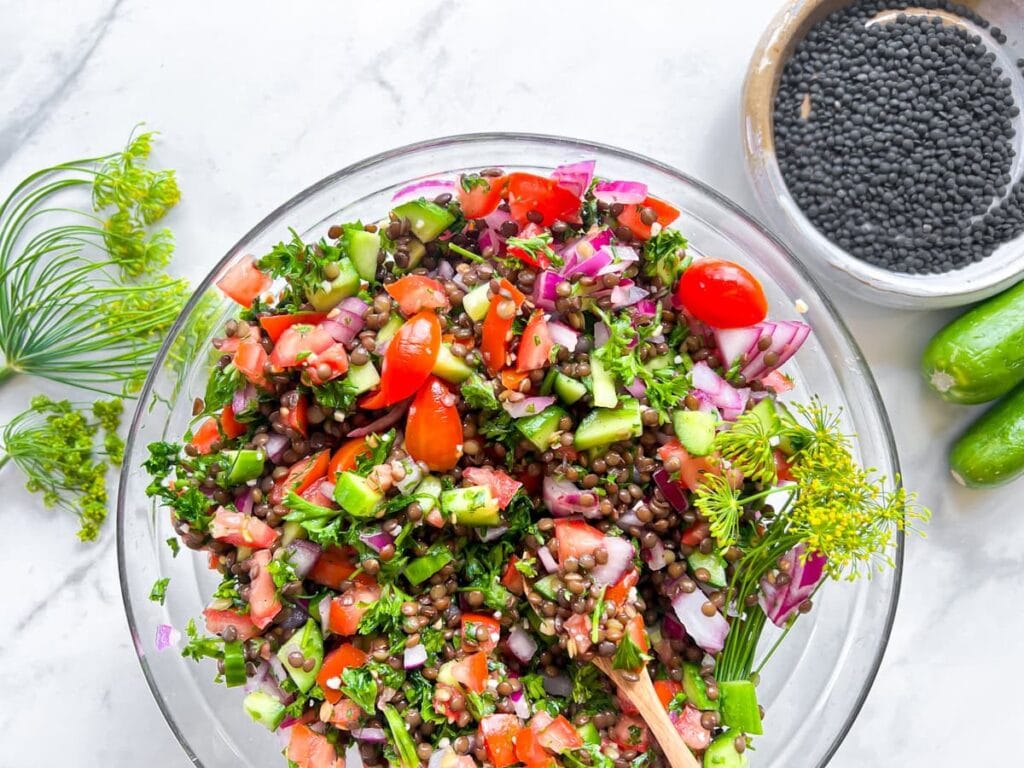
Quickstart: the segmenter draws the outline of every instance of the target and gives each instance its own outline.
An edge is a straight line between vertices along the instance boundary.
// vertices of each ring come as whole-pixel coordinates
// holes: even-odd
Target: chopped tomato
[[[642,617],[639,614],[629,619],[626,625],[626,631],[633,642],[640,650],[643,653],[647,653],[649,649],[649,644]]]
[[[342,697],[340,690],[340,676],[345,669],[362,667],[367,661],[367,654],[350,643],[343,643],[325,656],[320,670],[316,679],[317,683],[323,691],[325,699],[333,704],[339,701]]]
[[[299,366],[306,362],[313,355],[318,355],[336,342],[324,327],[305,324],[297,324],[285,329],[275,344],[269,358],[270,363],[276,368],[286,368]]]
[[[498,374],[505,366],[508,353],[508,345],[514,322],[515,316],[525,300],[525,296],[503,277],[500,281],[501,292],[493,296],[483,323],[480,351],[488,371],[492,376]],[[506,306],[510,299],[516,311],[509,313]],[[502,316],[508,313],[508,317]]]
[[[501,202],[502,196],[508,182],[508,176],[492,177],[473,175],[460,177],[458,188],[458,198],[465,219],[477,219],[482,218],[493,212]]]
[[[334,484],[333,480],[324,478],[318,482],[315,482],[300,495],[304,500],[321,507],[334,508],[335,504],[334,500],[332,496]]]
[[[540,310],[536,310],[531,317],[524,330],[519,345],[516,363],[517,371],[524,372],[542,369],[550,364],[550,355],[554,345],[544,313]]]
[[[267,315],[259,317],[259,323],[272,341],[276,342],[287,329],[296,324],[317,325],[327,317],[327,312],[300,312],[295,314]]]
[[[561,186],[553,179],[522,172],[509,173],[509,205],[512,218],[521,223],[526,222],[528,212],[535,211],[542,216],[541,225],[549,227],[557,220],[567,221],[574,219],[580,208],[581,200],[577,195]]]
[[[281,480],[276,482],[269,496],[270,504],[281,504],[290,489],[300,495],[314,483],[325,476],[329,462],[329,452],[325,450],[300,460],[290,468],[287,475]]]
[[[612,728],[610,735],[613,741],[622,749],[628,749],[638,752],[646,752],[649,746],[649,735],[648,728],[644,720],[636,715],[623,715]]]
[[[697,547],[706,538],[710,535],[710,528],[708,523],[704,522],[696,522],[684,531],[681,535],[681,543],[693,547]]]
[[[775,463],[778,480],[781,482],[786,482],[794,480],[791,470],[790,464],[784,454],[777,448],[774,452]]]
[[[247,430],[246,424],[240,422],[236,419],[232,405],[228,403],[221,412],[220,423],[221,429],[227,438],[232,439],[245,434]]]
[[[583,614],[574,614],[562,624],[570,639],[575,643],[575,652],[571,655],[575,656],[586,652],[592,646],[591,633],[591,625],[589,617]]]
[[[515,555],[511,555],[501,579],[501,584],[507,589],[516,595],[522,596],[525,591],[525,583],[523,575],[515,566],[519,559]]]
[[[210,528],[211,537],[221,541],[239,546],[255,548],[267,548],[277,541],[281,533],[256,517],[227,509],[223,507],[217,507]]]
[[[515,755],[518,761],[524,763],[527,768],[556,768],[556,763],[553,757],[542,746],[538,737],[538,732],[531,727],[520,729],[515,738]]]
[[[763,321],[767,315],[767,300],[760,282],[747,270],[734,262],[709,258],[696,261],[683,273],[675,290],[675,299],[689,314],[712,327],[721,328],[736,328],[749,326]]]
[[[345,697],[340,697],[333,705],[332,712],[330,720],[331,724],[342,730],[351,730],[358,727],[362,719],[363,711],[360,706],[351,700]]]
[[[564,565],[566,559],[570,557],[578,558],[585,554],[591,554],[605,542],[605,535],[597,529],[580,520],[563,518],[554,520],[556,538],[558,545],[559,563]]]
[[[463,472],[463,479],[476,486],[484,486],[489,488],[493,497],[497,500],[500,508],[504,509],[522,486],[522,483],[514,479],[504,472],[485,467],[467,467]]]
[[[511,369],[506,369],[500,372],[500,380],[503,387],[509,390],[518,391],[521,383],[530,376],[527,372],[521,372]]]
[[[684,485],[691,490],[696,490],[702,482],[701,477],[705,473],[719,474],[721,470],[714,458],[710,456],[698,457],[692,457],[675,437],[658,449],[658,457],[663,462],[672,457],[678,458],[681,463],[681,468],[679,472],[679,478]]]
[[[332,599],[330,605],[328,621],[328,627],[330,631],[340,635],[353,635],[357,633],[360,620],[372,604],[379,598],[381,591],[380,587],[375,584],[357,583],[351,589],[339,596]]]
[[[304,437],[308,436],[308,401],[305,395],[301,393],[296,393],[294,406],[289,408],[281,407],[281,415],[284,425],[296,431]]]
[[[341,583],[349,579],[356,570],[356,552],[354,548],[346,546],[330,547],[323,550],[307,577],[310,580],[316,583],[339,591]]]
[[[338,757],[334,747],[326,737],[313,731],[305,724],[299,723],[292,726],[286,753],[287,759],[293,763],[299,768],[345,768],[344,760]]]
[[[271,277],[260,270],[252,257],[245,257],[233,265],[228,271],[216,284],[222,291],[226,295],[244,307],[249,308],[257,297],[271,287],[273,281]]]
[[[516,763],[517,759],[515,752],[515,739],[522,729],[521,723],[515,715],[509,714],[490,714],[481,719],[479,727],[490,763],[496,768],[506,768]]]
[[[489,615],[474,613],[463,613],[461,619],[462,648],[473,647],[486,654],[491,653],[497,646],[500,636],[500,622]],[[485,636],[481,640],[481,635]]]
[[[657,697],[667,711],[671,702],[682,690],[682,687],[680,683],[674,680],[668,679],[655,680],[653,684]]]
[[[546,749],[556,753],[561,753],[567,750],[576,749],[583,746],[583,740],[576,729],[566,717],[559,715],[539,733],[540,744]]]
[[[444,517],[438,508],[434,507],[427,515],[426,520],[427,523],[436,528],[443,528],[445,524]]]
[[[771,389],[777,394],[781,394],[794,389],[794,382],[790,377],[776,370],[761,377],[760,380],[765,387]]]
[[[250,639],[261,633],[249,616],[241,614],[232,610],[219,610],[208,608],[203,611],[206,628],[208,633],[220,635],[229,627],[233,627],[237,634],[237,639],[242,641]]]
[[[371,454],[372,450],[368,445],[365,437],[350,438],[338,448],[331,458],[326,476],[333,482],[339,473],[355,469],[357,465],[357,460],[359,456]]]
[[[487,660],[487,653],[481,651],[467,656],[453,664],[452,673],[456,681],[469,690],[480,694],[485,690],[488,677]]]
[[[520,246],[509,245],[507,249],[508,255],[517,258],[524,263],[536,269],[547,269],[551,264],[551,260],[547,252],[543,249],[535,249],[529,250]],[[521,229],[518,237],[524,239],[531,239],[541,234],[545,231],[543,227],[533,223],[529,223]]]
[[[308,358],[305,374],[313,386],[319,386],[333,380],[346,373],[349,368],[348,353],[343,343],[335,342],[325,350]]]
[[[625,604],[629,597],[631,589],[639,582],[639,572],[636,568],[632,568],[626,572],[618,582],[607,589],[605,593],[605,600],[616,604],[621,607]]]
[[[403,324],[388,344],[382,365],[379,406],[375,400],[372,405],[367,403],[363,407],[377,408],[384,407],[402,401],[417,392],[427,379],[437,359],[441,344],[441,325],[437,315],[429,310],[414,315]]]
[[[256,552],[252,557],[253,565],[250,572],[250,592],[249,596],[250,610],[250,618],[257,627],[262,630],[266,628],[283,607],[277,597],[277,593],[273,578],[267,567],[271,559],[271,554],[269,550],[263,549]]]
[[[392,283],[385,285],[386,292],[397,301],[402,314],[409,317],[423,310],[446,309],[450,306],[449,299],[442,284],[438,281],[427,276],[415,274],[410,274],[404,276]]]
[[[405,437],[406,449],[414,460],[425,462],[432,471],[447,471],[454,468],[462,454],[463,436],[462,424],[454,395],[440,379],[431,375],[416,396],[409,409]]]
[[[701,722],[701,712],[688,703],[680,713],[675,714],[672,718],[675,728],[689,748],[695,750],[702,750],[708,747],[711,741],[711,732],[704,728]]]
[[[652,235],[651,225],[645,224],[640,217],[640,212],[643,207],[650,207],[657,215],[657,223],[662,227],[668,226],[679,217],[680,211],[672,205],[653,196],[648,196],[642,203],[634,205],[626,205],[621,214],[617,217],[619,223],[627,227],[636,238],[643,240],[649,239]]]
[[[205,455],[211,453],[213,444],[221,439],[220,430],[216,419],[212,418],[207,418],[194,433],[190,443],[200,455]]]
[[[265,389],[271,389],[265,374],[265,367],[269,360],[268,355],[260,342],[250,338],[240,342],[233,358],[233,364],[249,381]]]

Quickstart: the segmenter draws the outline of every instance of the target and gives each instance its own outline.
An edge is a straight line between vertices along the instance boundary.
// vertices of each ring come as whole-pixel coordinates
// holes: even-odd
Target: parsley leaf
[[[197,661],[204,657],[213,658],[220,658],[223,653],[223,639],[199,635],[194,619],[190,619],[186,627],[186,635],[190,640],[183,649],[181,655],[186,658],[190,658]]]
[[[365,667],[354,667],[346,668],[342,673],[340,691],[354,702],[368,714],[373,715],[376,710],[376,702],[378,694],[378,685],[369,668]]]
[[[172,557],[177,557],[180,550],[180,545],[179,541],[177,537],[171,537],[166,540],[168,546],[172,552]]]
[[[313,396],[316,402],[324,407],[347,412],[352,408],[358,395],[355,386],[348,377],[335,379],[312,388]]]
[[[166,592],[170,579],[168,576],[160,579],[156,580],[151,590],[149,597],[150,601],[157,602],[161,605],[164,605],[166,597]]]
[[[387,432],[379,435],[375,433],[367,436],[367,444],[371,449],[369,453],[360,454],[356,459],[356,473],[365,476],[376,466],[385,462],[394,444],[396,437],[396,430],[392,429]]]
[[[687,239],[678,230],[665,228],[656,235],[652,236],[644,245],[644,272],[650,276],[659,275],[666,286],[671,286],[687,267],[691,259],[685,253],[688,243]]]
[[[474,373],[462,383],[461,393],[467,407],[472,409],[496,411],[502,408],[495,394],[492,383],[477,373]]]
[[[394,640],[400,635],[404,635],[401,608],[403,603],[412,599],[394,584],[388,584],[383,587],[379,598],[370,605],[360,620],[358,627],[359,633],[363,635],[384,634],[388,636],[389,640]]]
[[[623,635],[614,655],[612,665],[614,669],[634,671],[642,667],[644,663],[644,655],[628,633]]]

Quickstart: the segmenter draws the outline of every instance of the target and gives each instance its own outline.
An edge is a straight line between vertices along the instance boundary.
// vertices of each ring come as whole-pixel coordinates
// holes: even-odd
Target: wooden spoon
[[[657,695],[646,667],[639,672],[639,680],[632,681],[625,678],[622,671],[613,668],[609,659],[596,656],[592,661],[617,687],[621,692],[633,705],[650,728],[672,768],[701,768],[700,764],[686,746]]]

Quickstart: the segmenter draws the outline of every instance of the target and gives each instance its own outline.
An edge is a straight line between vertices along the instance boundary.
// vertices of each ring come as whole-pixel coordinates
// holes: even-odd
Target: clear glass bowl
[[[530,135],[490,134],[438,139],[381,154],[333,174],[293,198],[265,218],[215,265],[175,324],[146,383],[131,426],[119,491],[117,521],[121,589],[134,642],[146,679],[173,732],[195,764],[207,768],[282,768],[279,738],[251,721],[241,708],[242,691],[213,684],[214,665],[182,659],[177,649],[155,650],[156,626],[167,623],[180,630],[203,609],[217,581],[204,559],[185,549],[175,559],[164,542],[174,535],[168,514],[145,496],[148,478],[142,468],[150,441],[178,440],[190,421],[193,398],[202,394],[211,361],[208,341],[236,309],[212,287],[237,258],[265,252],[288,234],[288,227],[318,236],[333,222],[356,219],[376,220],[388,209],[392,193],[410,181],[494,165],[547,172],[559,163],[593,157],[605,177],[641,180],[683,210],[679,223],[695,251],[741,262],[762,280],[775,317],[797,317],[794,301],[803,300],[815,332],[788,368],[801,384],[796,396],[817,392],[832,406],[843,409],[846,430],[856,434],[860,461],[892,477],[898,473],[897,456],[885,410],[867,366],[840,318],[802,267],[781,244],[728,200],[673,168],[623,150],[573,140]],[[801,620],[763,673],[759,694],[767,711],[765,736],[757,739],[751,762],[757,768],[825,765],[846,734],[868,693],[887,643],[898,598],[903,548],[901,537],[894,569],[869,581],[829,584],[812,612]],[[167,576],[172,580],[163,607],[147,599],[153,582]]]

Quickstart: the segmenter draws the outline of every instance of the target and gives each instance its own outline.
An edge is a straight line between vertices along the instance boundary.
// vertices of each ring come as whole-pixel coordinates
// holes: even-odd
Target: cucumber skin
[[[951,450],[949,462],[954,478],[963,485],[974,488],[989,488],[1004,484],[1024,473],[1024,385],[992,407],[959,438]]]
[[[991,401],[1005,394],[1024,379],[1024,281],[985,302],[973,308],[944,327],[930,341],[922,354],[921,371],[928,385],[941,397],[951,403],[976,404]],[[936,376],[948,386],[941,390],[935,380]]]

